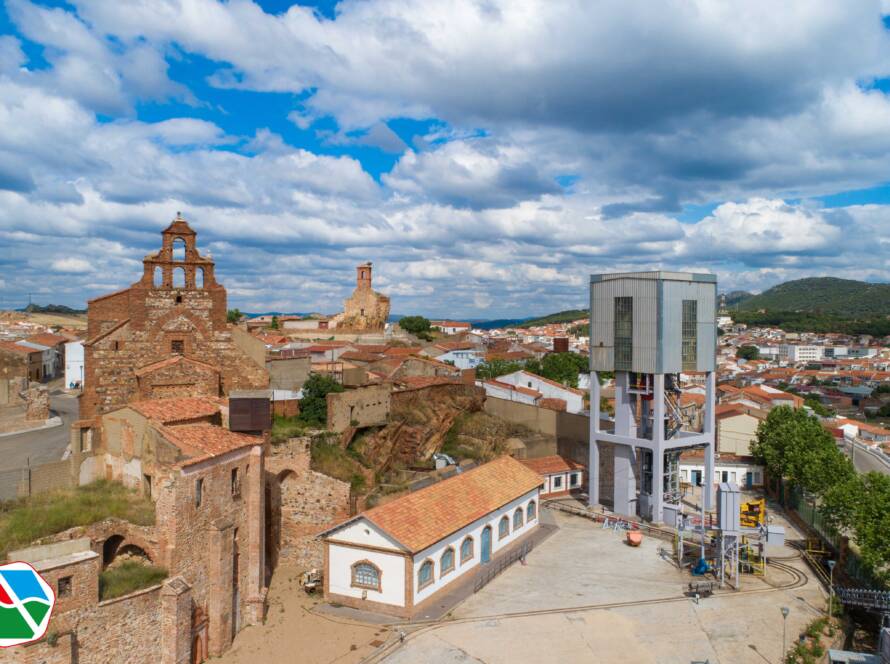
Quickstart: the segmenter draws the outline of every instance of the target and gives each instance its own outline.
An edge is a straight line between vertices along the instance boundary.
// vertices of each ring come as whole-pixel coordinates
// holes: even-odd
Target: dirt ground
[[[299,571],[280,567],[275,573],[269,592],[269,606],[265,625],[247,627],[238,634],[232,648],[222,658],[212,660],[224,664],[257,664],[265,662],[299,662],[303,664],[353,664],[374,651],[371,642],[377,640],[386,641],[388,634],[387,628],[357,624],[343,619],[309,613],[310,609],[322,600],[318,597],[307,596],[299,584]]]

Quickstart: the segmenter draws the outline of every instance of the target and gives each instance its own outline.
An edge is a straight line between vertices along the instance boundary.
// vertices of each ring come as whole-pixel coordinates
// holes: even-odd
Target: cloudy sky
[[[828,0],[576,0],[348,0],[291,6],[284,0],[71,0],[67,2],[0,1],[0,119],[0,308],[35,302],[83,306],[86,299],[130,284],[140,276],[142,257],[159,245],[159,232],[180,210],[198,232],[199,247],[212,253],[232,305],[245,310],[336,311],[353,284],[355,264],[374,261],[376,287],[392,296],[394,313],[479,318],[540,314],[584,304],[587,274],[603,271],[660,268],[716,272],[722,289],[760,290],[780,281],[815,274],[890,281],[890,3]]]

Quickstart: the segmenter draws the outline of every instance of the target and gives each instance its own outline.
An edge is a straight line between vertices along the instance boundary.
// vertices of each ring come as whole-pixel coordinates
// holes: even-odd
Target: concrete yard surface
[[[419,628],[384,660],[389,664],[453,664],[464,663],[633,662],[667,664],[698,662],[737,664],[781,661],[783,651],[781,606],[789,606],[786,641],[790,644],[825,605],[825,593],[814,580],[777,590],[760,578],[743,575],[742,592],[726,592],[696,602],[682,594],[691,577],[666,560],[671,543],[647,538],[639,548],[627,547],[621,535],[580,517],[557,514],[560,530],[529,555],[526,566],[515,565],[453,611],[453,621]],[[766,580],[775,585],[793,585],[795,573],[771,569]],[[806,574],[806,565],[799,559],[784,562]]]

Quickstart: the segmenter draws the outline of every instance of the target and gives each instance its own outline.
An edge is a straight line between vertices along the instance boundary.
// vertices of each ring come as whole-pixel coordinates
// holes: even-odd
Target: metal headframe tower
[[[716,335],[716,276],[709,274],[659,271],[592,275],[590,285],[591,443],[589,465],[589,503],[600,504],[600,441],[614,444],[613,485],[613,509],[620,514],[635,515],[656,522],[672,522],[679,509],[679,456],[684,450],[703,449],[705,470],[702,482],[705,508],[711,510],[714,500],[714,418]],[[690,431],[682,416],[680,404],[680,373],[693,372],[704,376],[705,396],[703,431]],[[601,421],[599,372],[615,372],[615,415],[612,430]]]

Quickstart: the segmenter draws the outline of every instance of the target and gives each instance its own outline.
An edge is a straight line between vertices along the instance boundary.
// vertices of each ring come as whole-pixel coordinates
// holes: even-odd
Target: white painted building
[[[520,370],[509,374],[500,376],[496,379],[501,382],[533,390],[541,394],[543,398],[554,399],[563,399],[566,403],[566,411],[570,413],[581,413],[584,409],[584,394],[582,390],[565,386],[561,384],[525,370]]]
[[[497,379],[489,379],[476,382],[477,386],[481,386],[485,391],[487,397],[508,400],[535,406],[542,395],[538,392],[531,389],[502,382]]]
[[[475,368],[484,361],[484,352],[472,349],[462,349],[458,350],[451,350],[436,357],[435,359],[441,362],[453,363],[455,367],[463,370]]]
[[[540,476],[511,457],[504,456],[478,467],[364,512],[321,534],[325,548],[324,591],[326,600],[355,608],[391,614],[406,618],[422,615],[426,604],[461,578],[470,583],[475,570],[497,558],[499,554],[534,531],[538,524]]]
[[[790,362],[817,362],[823,359],[823,346],[807,345],[784,344],[780,348],[780,358]]]
[[[65,387],[68,388],[78,385],[82,388],[84,379],[84,355],[83,342],[79,340],[71,342],[65,344]]]
[[[437,328],[446,335],[452,335],[464,332],[469,332],[473,326],[468,322],[440,320],[438,321],[430,321],[431,326]]]
[[[550,498],[567,495],[574,491],[580,491],[586,489],[584,481],[585,477],[585,466],[570,459],[557,455],[528,459],[521,459],[522,463],[540,475],[544,482],[541,492],[541,498]]]

